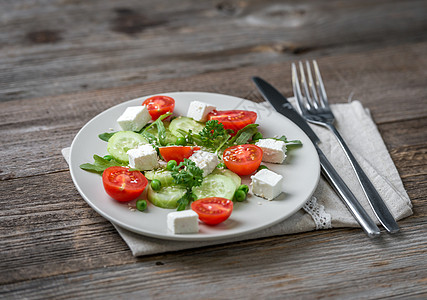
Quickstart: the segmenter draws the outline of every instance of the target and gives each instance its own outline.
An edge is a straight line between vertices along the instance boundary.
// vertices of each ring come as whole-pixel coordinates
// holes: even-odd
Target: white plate
[[[286,219],[300,209],[315,190],[320,176],[320,167],[317,153],[312,143],[302,130],[287,118],[275,112],[273,108],[266,103],[259,104],[235,97],[218,94],[194,92],[164,93],[176,100],[175,115],[185,115],[191,101],[198,100],[216,105],[219,110],[241,109],[254,111],[258,113],[257,123],[264,137],[269,137],[286,135],[289,140],[298,139],[302,141],[303,146],[290,151],[287,158],[283,164],[267,164],[271,170],[284,175],[283,192],[276,199],[270,201],[251,195],[245,202],[236,203],[231,217],[222,224],[215,226],[210,226],[200,223],[200,232],[195,234],[173,234],[167,230],[166,219],[167,214],[173,210],[158,208],[149,203],[147,211],[141,212],[129,209],[130,204],[116,202],[105,193],[100,175],[88,172],[78,168],[82,163],[93,162],[93,154],[102,156],[107,154],[107,143],[98,138],[98,134],[120,129],[116,122],[127,106],[139,106],[148,96],[128,101],[115,106],[101,113],[86,124],[76,136],[71,146],[70,159],[70,172],[76,188],[88,204],[101,215],[110,221],[133,232],[153,237],[172,240],[212,240],[241,235],[260,230]],[[247,176],[242,181],[249,185],[251,177]]]

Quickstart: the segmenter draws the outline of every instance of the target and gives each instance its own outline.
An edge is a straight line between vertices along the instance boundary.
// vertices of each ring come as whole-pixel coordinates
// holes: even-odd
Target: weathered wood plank
[[[250,79],[253,75],[262,76],[273,83],[286,95],[292,95],[290,81],[289,62],[258,67],[247,67],[234,70],[210,73],[183,79],[172,79],[148,84],[42,98],[17,100],[0,104],[0,179],[13,178],[63,170],[67,167],[60,153],[60,149],[69,146],[78,130],[95,115],[112,106],[123,101],[145,95],[171,91],[196,90],[229,94],[257,101],[262,101]],[[345,102],[348,98],[359,99],[371,110],[375,120],[379,125],[400,120],[416,119],[413,124],[415,128],[408,128],[407,138],[425,140],[425,135],[411,134],[424,126],[427,109],[424,104],[425,94],[425,82],[423,76],[427,62],[423,51],[427,51],[427,42],[408,46],[393,47],[359,54],[353,54],[324,58],[319,61],[331,102]],[[392,140],[395,146],[396,141],[390,133]]]
[[[309,57],[351,53],[426,40],[427,21],[425,17],[427,6],[425,1],[335,1],[293,1],[285,3],[278,1],[231,1],[221,2],[180,0],[179,8],[169,5],[167,0],[106,2],[102,1],[58,1],[7,1],[2,3],[0,42],[0,101],[36,97],[41,97],[90,89],[90,90],[151,82],[167,78],[174,78],[245,66],[288,61]]]
[[[87,270],[132,263],[136,261],[131,255],[127,247],[115,231],[111,224],[100,216],[87,205],[74,187],[68,172],[60,172],[52,174],[0,181],[0,204],[2,208],[0,215],[1,230],[0,235],[1,240],[0,249],[2,256],[0,267],[3,271],[0,275],[0,283],[9,283],[29,280]],[[425,195],[427,188],[426,160],[419,162],[424,173],[420,174],[411,172],[412,168],[399,167],[413,164],[410,159],[405,161],[404,157],[397,160],[398,167],[404,171],[402,175],[405,186],[409,189],[409,195],[413,201],[415,215],[401,222],[403,234],[400,238],[387,240],[394,246],[387,251],[394,251],[395,246],[405,252],[407,247],[419,247],[415,245],[427,243],[425,236],[420,234],[426,224],[427,208],[425,204]],[[304,239],[308,243],[314,243],[313,236],[321,235],[319,243],[325,243],[330,237],[317,233],[313,233]],[[268,251],[269,247],[268,243],[259,242],[258,246],[264,251]],[[353,236],[349,237],[346,231],[345,236],[354,243]],[[194,251],[189,250],[183,254],[188,255]],[[364,236],[361,232],[357,231],[356,235]],[[366,240],[364,245],[372,247]],[[235,258],[240,259],[239,254],[235,253]],[[386,245],[374,244],[382,248]],[[282,242],[286,245],[288,237]],[[315,246],[311,251],[317,251]],[[295,235],[292,239],[298,239]]]
[[[9,299],[122,298],[269,298],[331,298],[335,299],[426,298],[427,294],[427,238],[425,234],[427,223],[427,164],[426,100],[427,2],[419,0],[397,1],[272,1],[249,0],[205,1],[183,0],[176,6],[165,0],[85,1],[77,0],[1,1],[0,18],[0,189],[0,270],[0,297]],[[256,101],[262,101],[249,78],[256,74],[272,82],[287,96],[291,96],[290,61],[318,58],[331,102],[345,102],[349,99],[360,99],[371,111],[414,206],[414,215],[399,222],[403,232],[396,235],[383,234],[379,240],[368,240],[360,229],[329,230],[255,240],[138,258],[134,258],[111,224],[91,209],[76,191],[60,153],[61,148],[69,145],[77,131],[96,114],[120,102],[144,95],[173,91],[195,90],[228,94]]]
[[[140,296],[147,298],[212,298],[241,298],[250,295],[255,298],[312,297],[376,299],[382,297],[403,295],[407,297],[426,294],[425,277],[425,244],[407,248],[407,235],[393,236],[385,235],[382,240],[375,241],[367,239],[359,230],[335,230],[309,233],[193,250],[141,259],[136,263],[108,267],[22,282],[5,285],[1,289],[16,298],[29,297],[37,289],[37,297],[48,297],[59,299],[70,297],[80,298],[89,295],[93,298],[109,297]],[[422,234],[421,228],[412,232]],[[349,240],[351,240],[351,251],[349,252]],[[255,261],[253,252],[257,253]]]

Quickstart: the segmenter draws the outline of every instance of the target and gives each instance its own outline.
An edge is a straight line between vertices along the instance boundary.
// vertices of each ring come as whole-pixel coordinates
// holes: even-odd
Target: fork
[[[306,66],[307,78],[305,74],[303,63],[299,61],[300,80],[304,93],[301,92],[301,88],[298,79],[298,72],[295,63],[292,63],[292,80],[296,91],[297,105],[302,116],[309,122],[326,127],[333,132],[343,150],[353,169],[373,211],[380,222],[388,232],[395,233],[400,230],[397,223],[377,191],[356,160],[354,156],[334,125],[335,118],[330,108],[326,92],[317,62],[314,59],[312,63],[315,72],[316,84],[314,82],[309,61],[305,62]]]

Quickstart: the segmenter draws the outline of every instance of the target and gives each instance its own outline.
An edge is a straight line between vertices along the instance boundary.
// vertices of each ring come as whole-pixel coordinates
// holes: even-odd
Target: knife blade
[[[375,237],[380,235],[380,231],[378,227],[370,217],[337,172],[321,150],[317,144],[321,141],[303,118],[293,107],[287,99],[276,89],[266,81],[258,77],[251,78],[265,100],[269,102],[274,107],[276,111],[283,115],[292,121],[303,130],[313,143],[319,156],[321,166],[322,174],[334,189],[358,223],[369,237]]]

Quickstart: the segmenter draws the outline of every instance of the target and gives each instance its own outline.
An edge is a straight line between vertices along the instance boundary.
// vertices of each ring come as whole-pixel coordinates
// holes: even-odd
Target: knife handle
[[[324,154],[316,144],[316,149],[318,153],[320,161],[322,173],[340,197],[346,206],[353,216],[357,221],[368,236],[372,238],[380,235],[380,230],[364,209],[351,191],[333,167]]]

